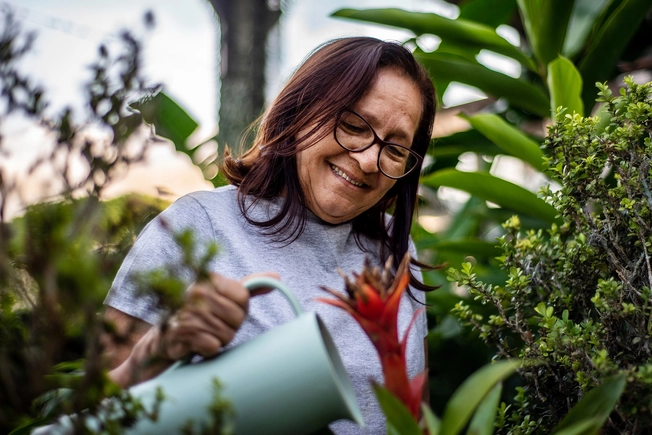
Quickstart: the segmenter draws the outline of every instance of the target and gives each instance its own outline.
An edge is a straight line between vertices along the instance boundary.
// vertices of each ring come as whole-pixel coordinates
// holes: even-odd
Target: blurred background
[[[329,1],[309,0],[228,2],[200,0],[115,0],[110,2],[95,0],[23,0],[2,2],[3,7],[13,11],[24,30],[36,32],[37,37],[31,50],[22,61],[21,67],[46,90],[50,103],[48,112],[54,115],[68,105],[82,113],[83,98],[82,87],[92,77],[88,66],[96,58],[99,45],[117,41],[119,32],[127,29],[143,42],[143,66],[145,74],[153,83],[160,83],[165,93],[173,99],[199,124],[188,142],[191,147],[217,135],[223,76],[238,74],[229,70],[229,57],[233,68],[237,68],[234,50],[230,53],[225,41],[243,37],[233,30],[243,28],[242,32],[255,37],[252,25],[268,20],[266,39],[243,43],[256,45],[242,50],[250,71],[262,71],[251,62],[264,55],[264,84],[259,91],[265,101],[270,101],[307,54],[323,42],[340,36],[365,35],[387,40],[405,41],[413,35],[411,31],[331,17],[332,12],[347,7],[366,8],[397,7],[397,2],[389,0],[338,0]],[[194,190],[213,188],[186,156],[175,152],[172,146],[160,146],[148,153],[147,161],[134,167],[104,193],[111,197],[134,191],[152,195],[163,194],[168,201]],[[9,163],[17,173],[24,172],[47,139],[41,136],[38,130],[17,120],[3,129],[14,149]],[[460,13],[456,6],[437,0],[405,0],[399,6],[412,11],[433,12],[453,19]],[[19,213],[26,203],[32,203],[51,193],[44,190],[42,184],[33,180],[22,186],[22,199],[10,202],[10,214]],[[482,98],[480,91],[459,85],[450,88],[443,101],[451,105]],[[241,10],[258,10],[259,16],[241,14],[242,23],[236,22],[238,11],[217,12],[230,3],[242,3]],[[154,26],[144,26],[144,16],[151,13]],[[422,37],[422,44],[438,43],[431,34],[432,41]],[[235,127],[241,129],[247,125],[240,123]]]

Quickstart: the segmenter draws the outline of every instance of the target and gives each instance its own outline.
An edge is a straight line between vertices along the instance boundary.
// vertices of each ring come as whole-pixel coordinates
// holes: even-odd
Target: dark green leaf
[[[540,148],[540,144],[530,138],[521,131],[498,116],[493,114],[479,114],[471,117],[463,116],[474,128],[503,150],[509,155],[516,157],[528,163],[534,168],[540,171],[544,171],[543,158],[544,154]]]
[[[575,0],[568,26],[566,38],[562,49],[562,53],[565,57],[572,58],[576,56],[584,46],[588,36],[598,17],[605,11],[611,0]]]
[[[557,222],[556,209],[537,197],[534,193],[507,181],[485,173],[463,172],[452,169],[446,169],[435,173],[421,180],[424,185],[432,187],[447,186],[465,191],[481,199],[495,203],[502,207],[510,209],[528,216],[532,216],[550,222]]]
[[[470,62],[462,57],[453,54],[436,52],[430,53],[422,53],[416,52],[415,56],[429,70],[431,75],[447,80],[460,82],[478,88],[487,94],[496,98],[504,98],[514,105],[542,117],[549,117],[549,99],[543,91],[524,80],[516,79],[489,69],[477,63]]]
[[[417,35],[426,34],[435,34],[448,44],[471,50],[487,49],[515,59],[528,68],[535,68],[532,60],[519,49],[497,34],[493,28],[480,23],[459,18],[454,20],[436,14],[416,12],[410,12],[399,9],[389,8],[391,9],[369,9],[365,10],[343,9],[336,11],[332,16],[370,22],[408,29]]]
[[[516,0],[473,0],[460,3],[460,18],[485,24],[493,28],[508,22],[513,15],[516,8]]]
[[[588,433],[596,433],[606,420],[614,408],[624,389],[626,384],[626,374],[620,374],[605,381],[599,386],[588,392],[571,410],[553,430],[553,434],[585,420],[595,420],[594,431]]]
[[[517,2],[527,36],[534,53],[542,67],[541,74],[545,72],[546,65],[561,53],[573,5],[573,0],[517,0]]]
[[[505,360],[484,366],[471,375],[456,391],[447,404],[441,422],[440,435],[457,435],[467,424],[471,416],[485,396],[493,389],[496,384],[511,375],[522,363],[516,360]]]
[[[555,114],[557,109],[561,106],[567,109],[566,113],[570,114],[576,113],[582,116],[584,115],[583,103],[581,98],[582,86],[582,78],[572,62],[563,56],[560,56],[548,64],[548,72],[547,81],[551,97],[551,113]]]
[[[452,156],[456,157],[465,152],[472,152],[484,155],[492,156],[501,154],[502,150],[486,137],[476,130],[473,129],[455,133],[449,136],[434,139],[431,144],[430,153],[433,157],[438,158]]]
[[[651,7],[651,0],[623,0],[613,13],[608,17],[589,46],[578,67],[583,79],[583,86],[582,97],[585,111],[589,113],[593,106],[597,95],[595,83],[609,80],[618,60],[621,54],[647,14]]]
[[[379,385],[374,384],[374,390],[379,403],[387,419],[388,432],[392,429],[395,433],[403,435],[422,435],[421,429],[420,431],[418,424],[404,404],[384,387]]]
[[[494,432],[494,422],[502,390],[502,383],[498,383],[484,398],[478,407],[469,425],[467,435],[492,435]]]
[[[434,249],[438,252],[453,252],[460,253],[467,256],[472,256],[478,258],[493,258],[501,255],[502,251],[499,247],[496,246],[496,242],[489,242],[478,239],[464,239],[460,240],[443,240],[421,245],[422,248],[430,248]]]

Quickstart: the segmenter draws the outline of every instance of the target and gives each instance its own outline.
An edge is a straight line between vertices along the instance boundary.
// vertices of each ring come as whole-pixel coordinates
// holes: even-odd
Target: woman
[[[363,433],[384,433],[384,420],[371,390],[370,378],[382,383],[382,374],[375,350],[358,325],[344,312],[313,300],[324,295],[319,286],[344,289],[337,267],[348,273],[361,270],[366,255],[379,265],[392,256],[396,265],[409,248],[409,232],[416,201],[419,171],[430,140],[435,108],[434,88],[426,72],[403,46],[363,37],[330,41],[314,52],[295,73],[262,118],[254,145],[240,158],[227,157],[222,169],[231,185],[208,192],[199,192],[183,197],[165,211],[143,231],[120,270],[105,302],[107,319],[114,321],[120,331],[128,331],[132,340],[123,344],[113,343],[110,347],[115,367],[110,376],[124,387],[156,375],[176,360],[193,353],[209,357],[225,346],[232,346],[293,318],[292,311],[282,296],[275,291],[249,300],[249,295],[239,282],[248,275],[265,272],[277,274],[296,294],[304,310],[317,312],[331,333],[353,383],[367,426]],[[165,316],[150,298],[138,295],[134,277],[139,272],[165,266],[170,260],[182,257],[171,233],[190,228],[198,241],[218,242],[220,254],[210,265],[211,274],[208,282],[191,284],[193,277],[188,273],[183,276],[189,286],[184,307],[172,316],[163,328],[151,328]],[[420,316],[408,340],[408,368],[411,378],[426,367],[425,338],[427,331],[425,315]],[[414,290],[400,303],[399,331],[403,335],[415,310],[425,301],[419,272],[410,280]],[[336,433],[360,433],[359,426],[342,420],[331,426]]]

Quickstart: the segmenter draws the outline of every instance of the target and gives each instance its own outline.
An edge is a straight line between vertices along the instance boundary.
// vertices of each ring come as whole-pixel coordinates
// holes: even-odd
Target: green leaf
[[[414,56],[429,70],[431,75],[447,80],[459,82],[478,88],[487,94],[496,98],[504,98],[514,105],[539,116],[544,117],[549,116],[549,98],[542,90],[523,80],[513,78],[489,69],[476,62],[471,62],[458,55],[437,52],[429,53],[417,51]]]
[[[561,54],[574,1],[570,0],[517,0],[517,2],[527,36],[533,51],[543,68],[542,74],[547,64]]]
[[[163,92],[160,92],[152,98],[132,104],[131,106],[140,112],[147,123],[154,125],[156,134],[172,141],[177,151],[182,152],[192,157],[192,153],[186,146],[187,140],[199,125],[181,106]]]
[[[502,249],[496,246],[496,242],[488,242],[483,240],[467,238],[468,239],[434,241],[431,243],[421,245],[422,248],[430,248],[435,249],[437,253],[446,252],[450,252],[459,253],[468,256],[472,256],[476,258],[494,258],[502,254]]]
[[[611,0],[575,0],[569,21],[567,32],[562,51],[562,53],[565,57],[572,58],[576,56],[584,46],[592,28],[596,22],[596,20],[605,10],[611,2]]]
[[[502,383],[498,383],[494,387],[484,398],[478,407],[469,425],[467,435],[492,435],[494,432],[494,422],[502,390]]]
[[[436,417],[430,408],[426,404],[422,404],[422,410],[424,418],[429,435],[439,435],[439,432],[441,423],[438,417]]]
[[[626,374],[620,374],[605,381],[599,386],[588,392],[570,411],[555,428],[552,433],[555,434],[585,420],[590,420],[594,421],[593,428],[589,431],[580,432],[583,434],[588,433],[597,433],[607,419],[614,408],[624,389],[626,384]]]
[[[613,13],[608,17],[587,49],[579,64],[578,68],[584,81],[582,95],[584,106],[587,113],[592,109],[597,93],[594,83],[608,81],[623,51],[647,14],[651,7],[650,0],[623,0]]]
[[[431,187],[447,186],[465,191],[483,200],[492,202],[527,216],[533,216],[551,223],[558,221],[556,209],[539,198],[533,193],[521,187],[507,181],[485,173],[463,172],[453,169],[444,169],[422,179],[424,185]]]
[[[461,115],[465,119],[478,131],[496,145],[502,149],[508,154],[518,158],[528,163],[534,168],[540,171],[544,171],[544,165],[543,160],[544,154],[540,148],[540,144],[530,138],[521,131],[497,115],[493,114],[479,114],[472,117]]]
[[[402,402],[386,389],[382,386],[374,384],[373,387],[380,406],[387,419],[388,433],[392,430],[397,434],[406,435],[423,435],[417,423],[409,411]]]
[[[598,435],[599,431],[599,425],[596,430],[596,419],[590,419],[586,420],[583,420],[565,428],[555,433],[555,435]]]
[[[499,361],[493,364],[486,365],[472,374],[455,392],[447,404],[441,422],[440,435],[456,435],[465,427],[471,416],[483,399],[496,384],[511,375],[522,363],[516,360],[509,360],[507,361]]]
[[[334,12],[332,16],[376,23],[412,30],[416,35],[431,34],[439,36],[443,43],[473,50],[485,49],[493,51],[515,59],[526,67],[531,69],[535,67],[532,59],[527,56],[517,47],[513,45],[496,33],[492,27],[476,22],[460,18],[453,20],[433,13],[411,12],[393,8],[386,9],[369,9],[365,10],[343,9]]]
[[[563,56],[560,56],[548,64],[548,71],[547,82],[551,96],[551,113],[554,115],[560,106],[568,109],[566,113],[576,113],[582,116],[584,115],[584,109],[581,97],[582,89],[582,78],[572,62]]]
[[[460,18],[485,24],[494,28],[502,24],[507,23],[512,16],[516,6],[516,0],[472,0],[459,5],[461,9],[459,17]]]
[[[469,130],[455,133],[449,136],[433,139],[428,153],[435,158],[440,158],[452,156],[456,157],[465,152],[472,152],[484,155],[493,156],[502,153],[502,150],[474,128]]]

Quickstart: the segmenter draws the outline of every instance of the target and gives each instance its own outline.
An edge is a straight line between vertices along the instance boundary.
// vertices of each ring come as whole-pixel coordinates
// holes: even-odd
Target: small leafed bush
[[[652,339],[652,263],[650,250],[652,241],[652,129],[652,82],[641,86],[629,78],[618,96],[613,96],[606,85],[599,85],[599,101],[605,103],[600,116],[586,118],[560,110],[544,144],[549,175],[561,185],[560,189],[544,188],[540,194],[559,211],[559,222],[547,230],[522,231],[518,217],[513,217],[504,224],[507,234],[499,239],[504,254],[498,259],[509,276],[503,286],[486,284],[476,279],[471,263],[465,263],[461,270],[449,269],[449,279],[469,289],[472,296],[496,309],[495,315],[483,315],[475,312],[468,303],[460,302],[454,310],[459,317],[477,329],[484,340],[498,349],[498,357],[538,361],[537,365],[526,366],[520,370],[525,386],[517,389],[515,401],[510,405],[501,405],[496,423],[497,433],[528,434],[548,433],[586,393],[615,375],[626,375],[627,384],[616,407],[602,429],[605,434],[644,434],[652,427]]]

